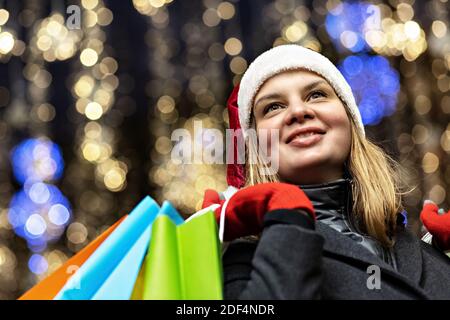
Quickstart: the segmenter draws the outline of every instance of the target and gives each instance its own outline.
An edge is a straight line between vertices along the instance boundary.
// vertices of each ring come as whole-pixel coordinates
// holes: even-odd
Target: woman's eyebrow
[[[263,96],[256,101],[255,106],[255,107],[261,102],[265,100],[279,99],[283,97],[281,94],[275,93],[271,93],[273,94],[268,94],[264,96]]]
[[[282,95],[281,95],[277,93],[272,93],[263,96],[256,101],[255,103],[255,107],[261,102],[265,100],[278,99],[282,98]],[[317,80],[303,87],[303,91],[308,91],[320,85],[325,84],[323,85],[328,85],[328,82],[324,80]]]
[[[315,81],[307,85],[303,88],[303,91],[308,91],[320,85],[329,85],[327,81],[323,80],[319,80]]]

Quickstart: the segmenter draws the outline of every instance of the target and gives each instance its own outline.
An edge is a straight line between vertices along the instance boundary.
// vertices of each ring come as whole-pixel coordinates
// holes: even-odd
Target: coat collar
[[[346,215],[351,211],[352,203],[352,192],[351,188],[352,180],[348,178],[343,178],[331,182],[319,184],[300,185],[301,188],[312,202],[316,211],[320,213],[332,210],[344,213]]]
[[[349,263],[361,268],[366,268],[370,265],[378,265],[383,274],[401,281],[403,284],[417,292],[422,298],[428,298],[427,294],[420,288],[420,282],[422,274],[422,255],[419,240],[414,238],[412,234],[404,230],[399,231],[396,236],[394,251],[397,263],[397,272],[388,264],[348,237],[331,228],[327,225],[318,221],[316,224],[316,231],[323,236],[325,240],[324,245],[324,256],[339,256],[345,259]]]
[[[406,230],[403,223],[399,223],[398,230],[395,239],[395,244],[393,249],[397,265],[397,272],[388,264],[357,242],[326,224],[320,221],[322,219],[333,219],[332,214],[341,213],[352,223],[354,215],[351,213],[353,205],[352,188],[352,180],[346,177],[329,183],[310,185],[300,185],[300,187],[312,202],[318,216],[318,220],[316,224],[316,229],[325,239],[324,248],[325,254],[339,255],[354,262],[353,263],[361,265],[377,265],[386,274],[400,280],[408,286],[414,288],[421,295],[426,297],[425,293],[419,289],[422,272],[422,255],[419,240]]]

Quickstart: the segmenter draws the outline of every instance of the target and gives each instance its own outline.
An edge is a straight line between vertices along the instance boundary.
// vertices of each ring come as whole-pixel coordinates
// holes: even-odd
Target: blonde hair
[[[345,106],[346,112],[351,124],[351,148],[347,161],[347,166],[353,181],[352,184],[353,206],[350,218],[359,231],[377,240],[385,247],[391,247],[395,244],[393,238],[396,230],[397,214],[403,210],[402,195],[410,192],[414,189],[404,192],[404,184],[401,178],[402,167],[379,146],[360,134],[353,119]],[[270,171],[268,166],[258,153],[257,142],[253,138],[247,141],[246,156],[246,178],[245,187],[261,183],[281,181],[279,177],[274,171],[271,175],[261,174],[261,168]],[[252,111],[252,125],[255,127]]]

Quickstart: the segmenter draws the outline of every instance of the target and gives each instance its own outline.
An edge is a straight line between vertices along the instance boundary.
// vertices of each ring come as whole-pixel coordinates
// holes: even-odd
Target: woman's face
[[[343,165],[349,154],[351,143],[351,136],[350,123],[343,104],[327,81],[317,74],[302,70],[296,70],[278,74],[265,82],[254,99],[253,114],[257,129],[260,135],[260,129],[279,129],[279,176],[282,181],[298,184],[312,184],[328,182],[341,178],[343,174]]]

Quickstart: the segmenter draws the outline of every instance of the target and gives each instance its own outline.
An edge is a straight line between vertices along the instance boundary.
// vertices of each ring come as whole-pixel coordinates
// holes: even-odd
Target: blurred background
[[[0,1],[0,299],[14,299],[54,270],[132,208],[147,194],[160,201],[169,199],[185,216],[199,209],[205,188],[226,189],[225,165],[176,165],[169,160],[172,148],[171,133],[179,127],[193,132],[195,144],[209,141],[202,133],[194,135],[193,120],[201,120],[203,128],[215,128],[222,131],[229,126],[225,100],[252,60],[260,53],[279,44],[298,43],[323,53],[339,67],[354,91],[369,138],[381,145],[405,167],[408,186],[417,188],[404,198],[410,227],[419,234],[418,216],[424,199],[431,199],[448,211],[450,200],[450,122],[450,61],[449,2],[445,0],[416,1],[262,0],[190,0],[86,0],[78,1],[48,0]]]

